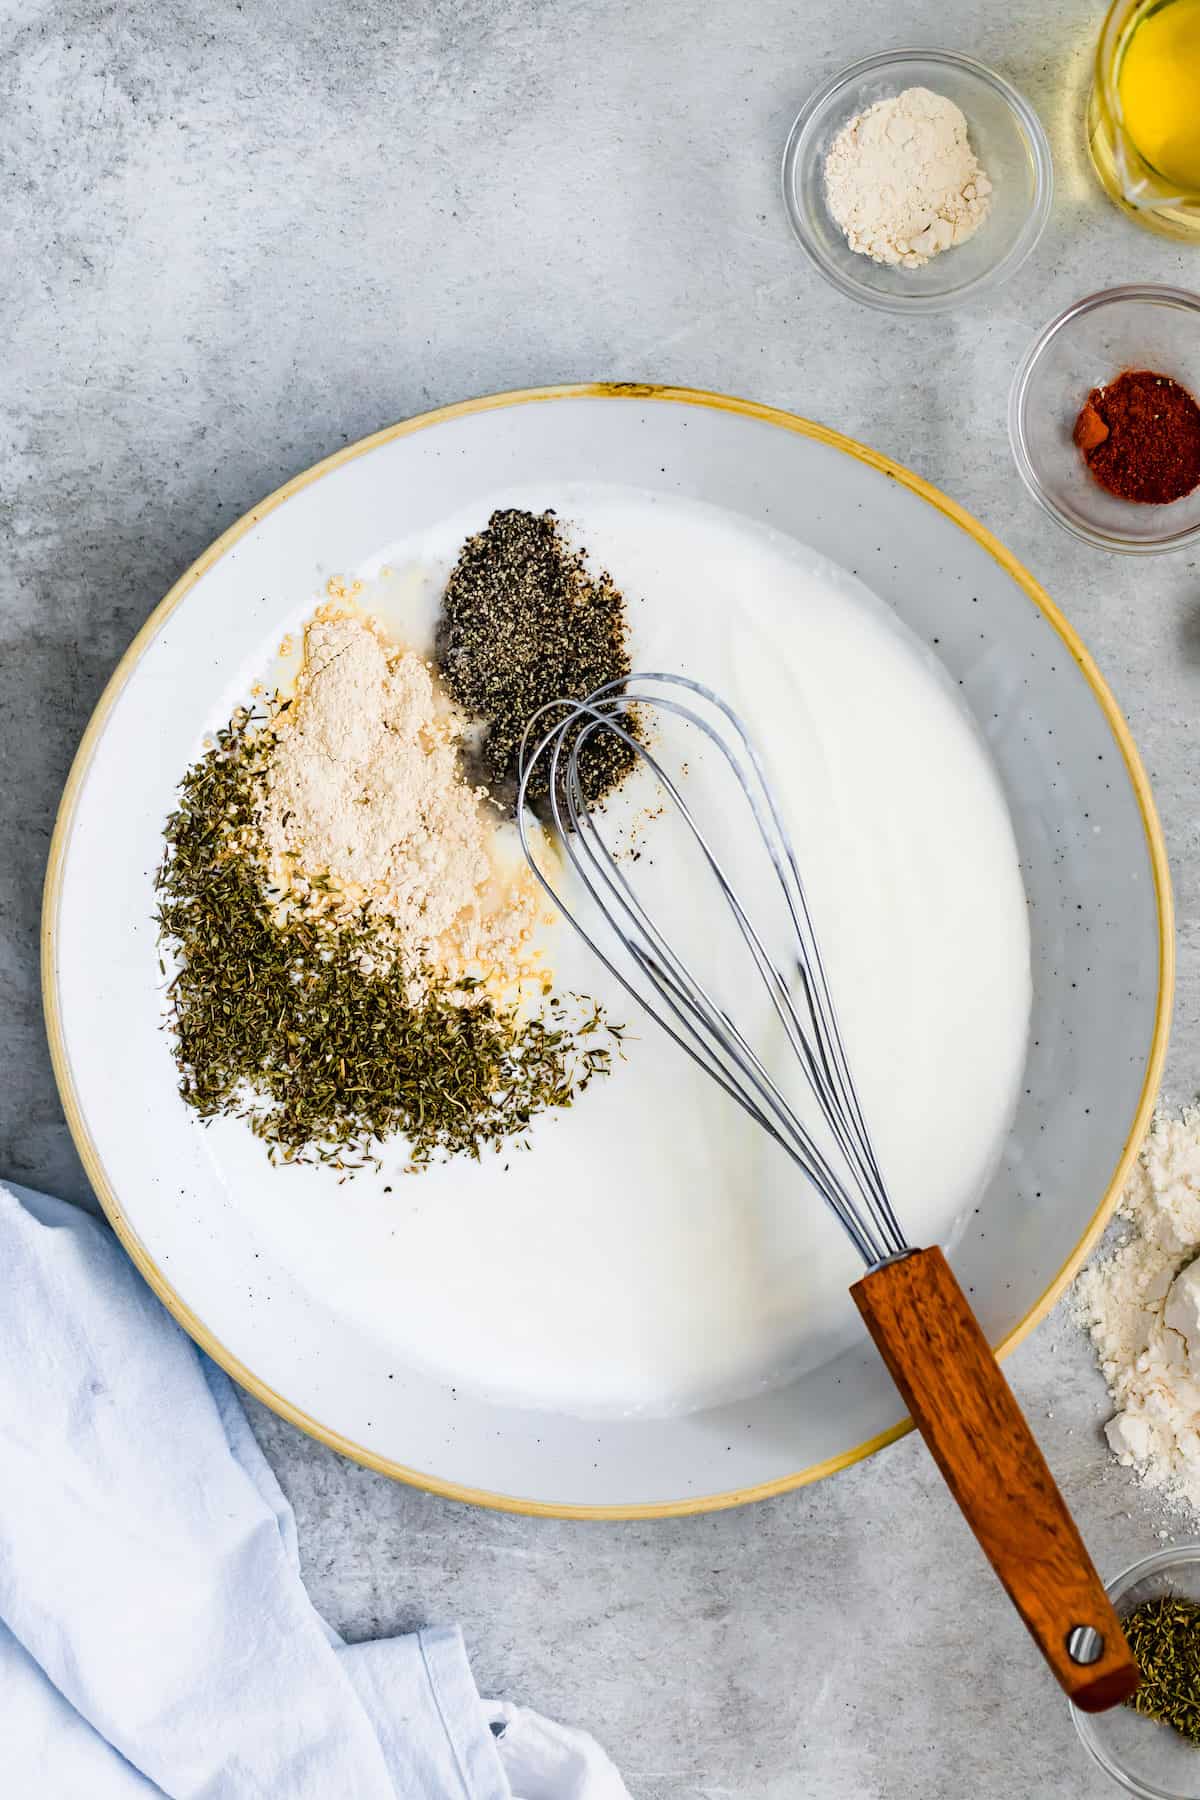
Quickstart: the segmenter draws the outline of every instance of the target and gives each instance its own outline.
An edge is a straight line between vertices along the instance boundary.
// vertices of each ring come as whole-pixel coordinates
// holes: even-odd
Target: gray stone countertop
[[[1200,252],[1144,234],[1106,203],[1087,169],[1080,124],[1100,6],[1093,0],[937,3],[933,0],[458,0],[213,0],[200,8],[179,0],[11,0],[0,13],[0,132],[7,231],[0,305],[0,755],[0,1172],[82,1198],[86,1188],[61,1115],[43,1043],[36,956],[39,889],[55,804],[86,717],[126,643],[177,574],[249,504],[336,446],[431,405],[508,387],[609,376],[698,385],[778,403],[865,439],[949,490],[1025,560],[1082,631],[1133,724],[1166,822],[1179,904],[1180,979],[1168,1092],[1184,1099],[1200,1081],[1200,922],[1194,740],[1200,709],[1200,586],[1194,554],[1131,562],[1087,550],[1042,517],[1018,483],[1005,435],[1007,385],[1030,335],[1062,306],[1097,287],[1137,278],[1196,285]],[[697,1519],[609,1526],[513,1518],[446,1503],[363,1472],[253,1405],[252,1421],[294,1505],[313,1599],[352,1638],[449,1618],[462,1621],[483,1688],[591,1727],[618,1758],[637,1800],[944,1800],[1103,1795],[1057,1695],[917,1442],[911,1438],[833,1480],[763,1505]],[[778,195],[778,158],[793,114],[815,84],[849,59],[907,41],[968,50],[1017,82],[1040,112],[1053,141],[1058,189],[1051,224],[1031,262],[986,305],[915,324],[861,310],[826,287],[792,243]],[[1167,1524],[1101,1445],[1104,1394],[1086,1348],[1060,1312],[1012,1358],[1008,1369],[1103,1570],[1154,1547]]]

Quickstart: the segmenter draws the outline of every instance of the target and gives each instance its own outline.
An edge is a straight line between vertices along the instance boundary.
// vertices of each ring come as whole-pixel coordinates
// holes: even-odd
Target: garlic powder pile
[[[943,251],[966,242],[988,215],[992,185],[977,161],[962,110],[949,99],[919,86],[879,101],[850,120],[835,137],[824,162],[827,204],[851,249],[881,263],[917,269]]]
[[[451,979],[481,968],[489,974],[515,975],[537,916],[536,887],[523,867],[500,876],[490,850],[495,827],[485,812],[484,790],[472,787],[461,775],[453,718],[439,701],[428,664],[410,650],[391,651],[369,622],[353,617],[320,615],[306,627],[303,666],[293,700],[274,721],[276,743],[267,770],[259,821],[278,887],[314,910],[344,911],[364,904],[394,944],[407,973],[414,974],[425,957]]]
[[[1072,1305],[1078,1322],[1089,1330],[1111,1396],[1118,1410],[1105,1429],[1109,1444],[1120,1463],[1136,1468],[1143,1480],[1176,1506],[1200,1509],[1200,1106],[1187,1109],[1179,1119],[1159,1113],[1117,1210],[1129,1227],[1114,1253],[1083,1271],[1075,1286]]]

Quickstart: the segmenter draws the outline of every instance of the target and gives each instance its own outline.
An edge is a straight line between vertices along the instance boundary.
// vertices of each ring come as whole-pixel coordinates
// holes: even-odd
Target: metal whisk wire
[[[714,691],[686,677],[651,671],[607,684],[582,700],[565,700],[540,709],[527,724],[521,748],[517,822],[529,866],[556,907],[626,991],[789,1155],[829,1207],[870,1269],[906,1252],[909,1247],[891,1206],[853,1079],[795,854],[757,749],[738,715]],[[660,929],[602,830],[584,789],[580,763],[589,742],[602,731],[613,735],[647,766],[689,831],[734,919],[846,1168],[847,1180],[833,1168],[745,1035]],[[769,953],[731,878],[671,773],[624,717],[635,706],[642,715],[654,709],[696,728],[719,752],[744,793],[783,896],[794,940],[796,965],[786,973]],[[558,892],[533,855],[526,800],[538,767],[546,768],[548,806],[563,851],[593,903],[651,990],[649,996],[615,961]],[[531,749],[540,719],[554,718]],[[697,699],[713,710],[716,721],[695,709]]]
[[[867,1264],[867,1273],[850,1288],[855,1304],[958,1503],[1059,1681],[1080,1707],[1091,1712],[1117,1704],[1137,1686],[1138,1671],[1111,1602],[975,1315],[940,1248],[910,1249],[893,1212],[855,1088],[795,856],[757,750],[739,719],[717,695],[689,678],[658,673],[635,676],[536,714],[522,742],[518,818],[527,859],[546,892],[624,989],[775,1140],[815,1187]],[[725,901],[836,1147],[832,1161],[811,1135],[738,1025],[663,932],[605,835],[584,791],[583,755],[600,732],[611,733],[645,764],[690,834],[686,852],[698,850]],[[652,709],[694,728],[717,750],[743,791],[784,900],[788,950],[777,962],[678,784],[646,741],[642,723]],[[565,856],[611,935],[625,952],[623,968],[556,890],[533,854],[525,803],[538,769],[547,775],[548,806]],[[779,913],[778,896],[768,889],[771,913]],[[638,708],[636,731],[625,716]]]

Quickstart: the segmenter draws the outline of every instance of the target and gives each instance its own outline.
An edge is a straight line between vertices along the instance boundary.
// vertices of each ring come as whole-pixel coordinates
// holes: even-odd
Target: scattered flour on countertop
[[[1176,1507],[1200,1509],[1200,1105],[1175,1118],[1158,1114],[1119,1205],[1118,1216],[1130,1224],[1114,1253],[1086,1269],[1076,1281],[1072,1302],[1076,1320],[1089,1331],[1117,1412],[1105,1429],[1109,1445],[1121,1464],[1136,1467],[1142,1479]]]
[[[516,974],[538,910],[532,881],[522,868],[500,880],[489,848],[495,829],[485,815],[484,792],[463,780],[452,718],[423,659],[411,651],[390,649],[368,622],[351,617],[318,615],[305,630],[304,661],[293,702],[273,722],[277,745],[269,764],[259,820],[279,887],[319,911],[365,904],[395,945],[410,975],[426,955],[452,978],[472,972]]]
[[[852,249],[882,263],[918,269],[938,254],[967,240],[981,225],[989,212],[992,184],[980,166],[969,139],[967,121],[954,101],[916,86],[878,102],[850,120],[835,137],[824,161],[827,204]]]

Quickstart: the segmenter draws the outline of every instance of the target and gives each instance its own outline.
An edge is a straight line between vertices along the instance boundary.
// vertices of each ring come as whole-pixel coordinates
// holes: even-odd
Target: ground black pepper
[[[483,722],[479,772],[494,796],[510,805],[516,797],[519,750],[526,724],[542,705],[579,698],[629,673],[624,600],[607,573],[590,574],[582,552],[567,545],[555,514],[508,509],[494,512],[485,530],[466,541],[446,587],[437,634],[437,657],[446,687],[455,701],[473,718]],[[632,770],[636,754],[610,733],[596,733],[580,756],[580,773],[588,800],[595,803],[611,791]],[[529,790],[534,802],[545,797],[546,775]]]

